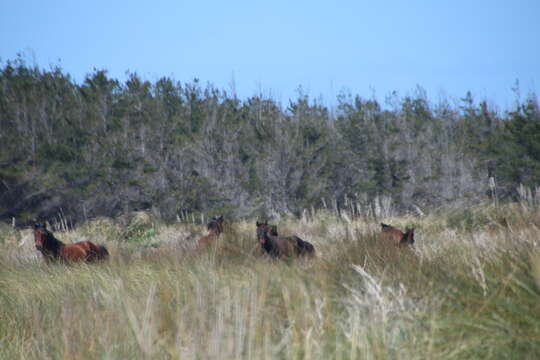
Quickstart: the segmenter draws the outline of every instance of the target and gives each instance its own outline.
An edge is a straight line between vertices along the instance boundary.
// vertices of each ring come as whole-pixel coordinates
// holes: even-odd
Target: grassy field
[[[296,219],[284,217],[274,220],[282,234],[296,234],[315,245],[319,255],[313,260],[272,261],[261,254],[255,239],[255,220],[229,223],[218,247],[197,254],[192,247],[205,231],[204,226],[184,223],[164,224],[140,212],[121,219],[97,219],[72,230],[55,234],[64,242],[87,240],[105,244],[111,253],[110,262],[95,265],[46,266],[36,252],[30,230],[14,231],[7,225],[0,226],[0,359],[135,359],[139,358],[208,359],[540,359],[540,212],[535,204],[519,203],[498,207],[488,205],[471,208],[446,209],[419,217],[355,217],[323,211]],[[378,238],[381,221],[400,227],[416,226],[416,248],[399,250]]]

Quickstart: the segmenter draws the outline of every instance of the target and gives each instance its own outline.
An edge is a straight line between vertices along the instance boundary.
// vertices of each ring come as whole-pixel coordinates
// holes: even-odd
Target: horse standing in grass
[[[256,229],[257,238],[262,247],[265,252],[274,257],[306,256],[310,256],[311,257],[315,255],[315,250],[312,244],[303,240],[296,235],[287,237],[279,236],[277,231],[277,227],[272,225],[268,225],[267,221],[261,223],[257,221],[256,223],[257,231]]]
[[[84,241],[72,244],[65,244],[55,238],[53,234],[47,229],[45,225],[36,223],[33,227],[33,231],[36,249],[42,254],[44,259],[47,263],[54,262],[86,262],[88,263],[106,259],[110,255],[105,247],[106,246],[97,245],[89,241]]]
[[[406,228],[405,232],[403,232],[393,226],[381,223],[381,228],[382,226],[380,237],[382,239],[388,239],[394,242],[395,246],[400,247],[411,246],[415,243],[414,236],[414,228]]]
[[[197,249],[200,250],[205,249],[217,240],[223,231],[223,226],[224,218],[222,214],[218,217],[213,217],[211,221],[207,225],[207,229],[209,230],[209,234],[204,236],[200,238],[197,245]]]

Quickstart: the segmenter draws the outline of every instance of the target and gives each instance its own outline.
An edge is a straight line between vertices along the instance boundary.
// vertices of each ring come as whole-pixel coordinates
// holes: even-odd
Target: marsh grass
[[[149,217],[118,221],[99,219],[58,235],[65,242],[87,239],[106,244],[111,252],[111,260],[100,265],[46,266],[36,254],[27,233],[3,233],[0,256],[0,359],[110,358],[233,359],[478,359],[540,359],[540,216],[536,207],[517,205],[472,208],[473,215],[460,215],[457,208],[420,218],[408,217],[381,219],[399,227],[417,226],[415,249],[398,249],[378,239],[379,221],[368,217],[346,216],[323,211],[298,219],[284,217],[277,220],[281,234],[297,234],[316,245],[317,256],[310,261],[296,260],[275,261],[263,256],[256,242],[254,221],[240,221],[229,225],[216,245],[201,253],[194,252],[195,241],[206,231],[203,226],[179,223],[167,225]],[[141,234],[145,237],[142,241],[130,241]]]

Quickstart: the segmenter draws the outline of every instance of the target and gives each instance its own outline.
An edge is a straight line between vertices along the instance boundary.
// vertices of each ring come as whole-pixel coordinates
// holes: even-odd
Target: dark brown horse
[[[211,221],[207,225],[207,229],[209,230],[209,234],[204,236],[200,238],[197,245],[197,249],[200,250],[205,249],[217,240],[223,231],[223,226],[224,218],[222,214],[218,217],[213,217]]]
[[[268,254],[273,257],[307,256],[311,257],[315,255],[315,250],[312,244],[303,240],[296,235],[287,237],[279,236],[275,225],[268,225],[268,222],[261,223],[257,221],[256,223],[257,231],[256,229],[257,238],[263,250]]]
[[[401,247],[412,245],[414,244],[414,228],[406,228],[405,233],[394,227],[383,223],[381,223],[381,228],[382,226],[380,237],[382,239],[388,239],[392,241],[396,246]]]
[[[53,234],[46,228],[45,224],[36,223],[33,227],[33,231],[36,249],[42,254],[44,259],[47,263],[54,262],[93,262],[106,259],[109,254],[105,246],[97,245],[89,241],[84,241],[72,244],[65,244],[55,238]]]

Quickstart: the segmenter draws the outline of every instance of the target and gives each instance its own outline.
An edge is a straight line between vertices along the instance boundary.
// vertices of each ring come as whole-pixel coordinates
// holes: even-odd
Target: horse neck
[[[286,247],[287,242],[287,238],[279,236],[280,235],[272,235],[268,233],[267,233],[263,236],[265,236],[265,244],[270,244],[270,245],[273,249],[277,249],[281,250],[285,247]]]
[[[265,242],[274,242],[275,240],[269,233],[269,231],[265,231],[263,234],[263,239],[264,237]]]
[[[275,250],[277,246],[274,239],[271,238],[268,233],[264,232],[263,237],[264,243],[263,241],[262,246],[267,252],[271,252]]]
[[[52,253],[54,256],[58,256],[58,254],[61,248],[65,246],[65,244],[59,240],[55,238],[53,234],[49,232],[48,231],[45,235],[46,238],[44,242],[44,246],[45,250]]]

